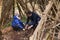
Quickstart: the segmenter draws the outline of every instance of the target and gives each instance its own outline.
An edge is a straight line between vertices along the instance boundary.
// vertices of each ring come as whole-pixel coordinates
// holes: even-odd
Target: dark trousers
[[[35,24],[35,26],[34,24],[32,28],[35,30],[38,24]]]

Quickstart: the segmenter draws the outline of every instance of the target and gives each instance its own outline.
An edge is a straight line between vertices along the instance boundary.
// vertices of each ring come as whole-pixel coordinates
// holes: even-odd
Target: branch
[[[18,3],[18,5],[19,5],[21,10],[24,16],[25,15],[26,17],[26,14],[21,5]]]

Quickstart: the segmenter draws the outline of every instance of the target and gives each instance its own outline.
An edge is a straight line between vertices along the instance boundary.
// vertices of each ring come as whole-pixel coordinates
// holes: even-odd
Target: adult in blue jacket
[[[20,30],[20,29],[24,30],[24,25],[22,21],[20,20],[18,16],[14,16],[12,22],[12,26],[14,30]]]
[[[40,22],[41,17],[37,14],[33,12],[30,12],[30,10],[27,14],[27,20],[25,28],[29,28],[27,29],[34,28],[35,29],[38,24],[39,20]]]

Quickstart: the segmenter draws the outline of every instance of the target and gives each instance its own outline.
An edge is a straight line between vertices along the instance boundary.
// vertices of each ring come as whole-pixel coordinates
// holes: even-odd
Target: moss
[[[6,24],[1,28],[3,29],[7,27],[11,26],[11,20],[10,22]]]
[[[22,18],[22,22],[26,22],[26,17],[24,15]]]

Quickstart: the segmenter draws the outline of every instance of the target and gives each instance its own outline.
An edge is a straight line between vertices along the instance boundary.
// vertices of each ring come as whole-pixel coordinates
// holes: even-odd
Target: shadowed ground
[[[33,33],[33,29],[29,30],[23,31],[15,31],[13,30],[3,35],[3,40],[29,40],[29,38]]]

